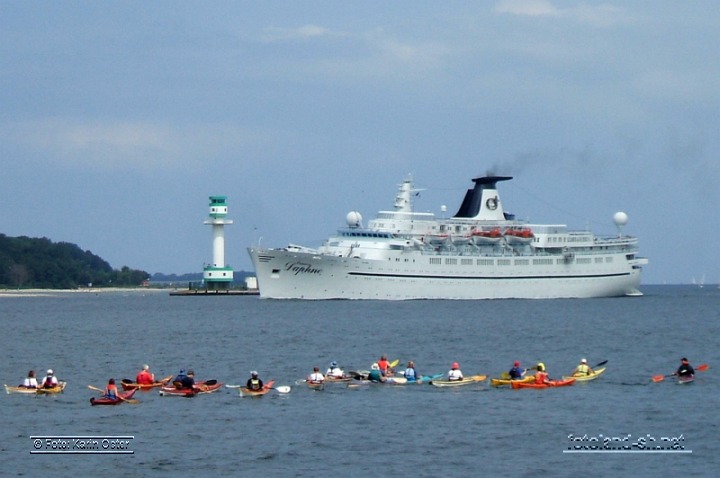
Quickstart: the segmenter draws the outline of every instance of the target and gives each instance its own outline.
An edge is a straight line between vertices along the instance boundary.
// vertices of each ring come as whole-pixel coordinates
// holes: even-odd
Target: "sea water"
[[[482,476],[716,476],[720,466],[719,428],[720,380],[719,320],[720,290],[715,287],[644,286],[645,297],[571,300],[427,301],[278,301],[247,297],[170,297],[167,292],[53,293],[37,297],[0,297],[0,379],[11,385],[19,384],[30,368],[42,376],[48,367],[69,384],[64,393],[54,396],[1,395],[0,400],[0,455],[5,476],[85,476],[126,473],[136,476]],[[404,363],[413,359],[420,374],[445,373],[456,360],[465,374],[499,375],[519,359],[526,368],[542,360],[553,379],[570,373],[583,356],[593,365],[607,359],[607,372],[596,381],[563,388],[540,390],[491,388],[488,383],[448,389],[424,385],[357,387],[329,383],[323,391],[311,391],[300,382],[316,365],[323,370],[334,360],[347,370],[366,369],[383,354]],[[216,379],[228,384],[243,384],[253,369],[265,380],[293,387],[289,395],[274,391],[260,398],[240,398],[237,389],[224,388],[215,393],[191,398],[161,397],[156,390],[135,394],[140,403],[90,407],[89,398],[98,395],[87,386],[104,387],[108,379],[132,378],[145,362],[158,377],[175,374],[181,369],[194,369],[197,380]],[[52,450],[52,442],[35,447],[30,437],[132,437],[123,454],[33,453]],[[656,384],[650,377],[673,372],[684,355],[695,365],[711,364],[691,385],[678,385],[670,377]]]

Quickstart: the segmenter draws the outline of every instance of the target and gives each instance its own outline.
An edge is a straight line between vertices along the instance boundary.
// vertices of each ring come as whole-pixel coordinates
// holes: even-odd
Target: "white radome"
[[[362,215],[358,212],[356,211],[352,211],[348,213],[346,217],[346,221],[349,227],[360,227],[362,222]]]
[[[626,225],[628,221],[628,217],[626,213],[625,213],[621,211],[620,212],[616,212],[613,217],[614,221],[617,226],[622,226]]]

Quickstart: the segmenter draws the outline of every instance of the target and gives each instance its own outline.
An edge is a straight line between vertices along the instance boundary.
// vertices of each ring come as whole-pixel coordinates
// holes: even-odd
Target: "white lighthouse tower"
[[[224,226],[232,224],[234,221],[226,219],[227,213],[227,209],[226,196],[210,196],[209,213],[209,218],[203,223],[212,226],[213,238],[213,260],[211,264],[205,266],[203,272],[203,278],[206,284],[207,290],[227,290],[230,284],[233,280],[233,271],[231,267],[225,263],[224,244]]]

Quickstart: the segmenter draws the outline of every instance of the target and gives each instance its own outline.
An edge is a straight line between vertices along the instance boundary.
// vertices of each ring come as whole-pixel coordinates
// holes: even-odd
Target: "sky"
[[[236,270],[253,270],[246,248],[255,244],[282,248],[289,243],[316,246],[344,224],[347,211],[360,211],[366,222],[379,210],[391,210],[398,183],[410,174],[422,192],[414,204],[417,211],[455,213],[473,179],[490,173],[515,177],[499,186],[504,207],[521,219],[614,235],[613,213],[624,210],[630,218],[623,232],[639,237],[640,255],[649,259],[642,279],[644,284],[720,283],[720,250],[712,239],[720,236],[720,4],[716,1],[600,1],[518,0],[436,2],[160,1],[0,1],[0,233],[74,243],[108,261],[115,268],[127,267],[164,274],[198,272],[212,260],[212,232],[206,221],[210,195],[227,195],[231,225],[225,228],[225,259]]]

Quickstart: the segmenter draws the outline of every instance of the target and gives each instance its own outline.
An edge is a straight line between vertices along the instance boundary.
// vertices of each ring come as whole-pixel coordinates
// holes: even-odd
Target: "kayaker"
[[[247,381],[246,388],[250,390],[257,391],[263,389],[264,385],[262,381],[259,377],[257,371],[251,371],[250,373],[251,377]]]
[[[535,382],[537,384],[545,384],[549,382],[548,374],[547,374],[545,366],[543,363],[538,363],[536,367]]]
[[[28,373],[28,376],[24,379],[23,383],[20,387],[33,389],[37,389],[38,385],[34,370],[30,370]]]
[[[118,398],[118,392],[116,384],[115,386],[115,382],[114,378],[110,378],[104,392],[105,397],[110,399],[115,400]]]
[[[334,378],[343,378],[344,374],[343,370],[342,369],[338,367],[338,365],[336,361],[332,361],[326,373],[327,376]]]
[[[187,377],[186,371],[183,369],[181,369],[178,375],[174,378],[172,383],[177,389],[183,388],[183,382]]]
[[[593,374],[594,372],[591,367],[587,363],[587,358],[582,358],[579,365],[574,369],[572,376],[585,376]]]
[[[521,368],[521,363],[518,361],[514,361],[513,367],[509,370],[508,374],[511,380],[518,380],[523,378],[526,373],[526,370]]]
[[[404,377],[406,378],[408,382],[415,382],[419,380],[420,376],[417,371],[416,372],[415,366],[413,361],[409,361],[407,365],[407,367],[404,373]]]
[[[195,387],[194,371],[193,370],[189,370],[186,376],[181,380],[181,384],[182,384],[181,388],[186,389],[196,388]]]
[[[382,373],[378,363],[372,363],[371,368],[368,378],[371,382],[381,383],[386,381],[386,377]]]
[[[382,355],[380,359],[377,363],[379,369],[383,376],[388,376],[392,374],[392,371],[389,366],[389,362],[386,355]]]
[[[136,383],[141,384],[153,384],[155,381],[154,374],[150,373],[149,369],[149,365],[144,364],[141,371],[137,374],[136,379]]]
[[[454,362],[451,367],[451,369],[448,373],[448,380],[451,381],[456,381],[463,380],[463,375],[460,369],[459,363],[458,362]]]
[[[313,372],[313,373],[308,376],[307,381],[310,383],[319,384],[324,382],[325,378],[322,373],[321,374],[318,367],[314,367]]]
[[[694,371],[693,367],[689,363],[687,358],[683,357],[681,360],[681,364],[675,373],[671,374],[680,377],[694,377]]]
[[[59,385],[58,379],[54,376],[54,373],[52,369],[48,369],[47,372],[46,377],[44,377],[40,386],[42,388],[51,388],[55,387]]]

